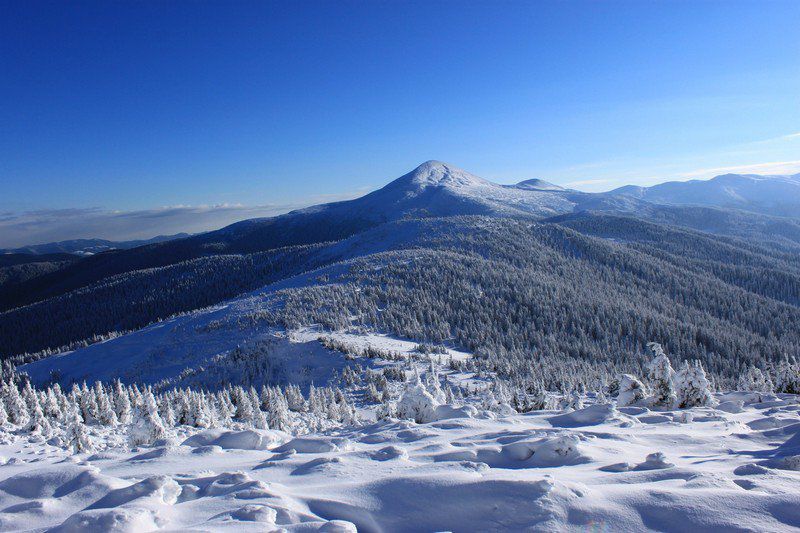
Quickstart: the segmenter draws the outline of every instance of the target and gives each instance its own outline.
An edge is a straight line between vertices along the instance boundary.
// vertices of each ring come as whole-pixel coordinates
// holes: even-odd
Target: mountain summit
[[[454,166],[440,161],[432,160],[423,163],[409,173],[391,183],[386,187],[408,187],[419,190],[429,187],[444,187],[454,190],[469,188],[492,186],[490,182]]]

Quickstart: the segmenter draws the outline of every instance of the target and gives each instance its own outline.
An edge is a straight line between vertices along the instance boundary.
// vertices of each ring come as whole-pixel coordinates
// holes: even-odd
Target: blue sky
[[[267,215],[294,206],[357,195],[388,182],[430,158],[447,161],[488,179],[505,183],[538,177],[583,190],[606,190],[627,183],[645,184],[738,171],[758,173],[800,172],[800,2],[735,2],[259,2],[4,2],[0,21],[0,218],[25,217],[27,228],[36,228],[37,213],[157,210],[162,207],[212,210],[221,204],[234,215],[239,204]]]

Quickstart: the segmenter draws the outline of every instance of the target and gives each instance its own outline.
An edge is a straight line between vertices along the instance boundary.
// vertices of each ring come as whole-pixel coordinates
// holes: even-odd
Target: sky
[[[137,238],[182,231],[200,231],[252,216],[267,216],[312,203],[359,196],[432,159],[446,161],[494,182],[509,183],[536,177],[586,191],[608,190],[629,183],[646,185],[673,179],[707,178],[725,172],[800,173],[800,1],[603,2],[381,2],[121,2],[0,2],[0,247],[79,237]],[[143,217],[162,222],[142,225]]]

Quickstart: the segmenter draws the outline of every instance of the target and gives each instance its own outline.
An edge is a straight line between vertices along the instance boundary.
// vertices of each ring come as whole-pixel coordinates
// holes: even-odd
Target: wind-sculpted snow
[[[732,393],[717,396],[718,405],[740,404],[738,412],[709,407],[652,411],[644,407],[616,409],[613,404],[593,403],[580,410],[543,411],[505,416],[474,409],[471,416],[420,424],[395,419],[293,438],[277,432],[179,429],[166,440],[151,447],[125,448],[97,429],[95,443],[105,450],[72,456],[36,437],[10,435],[0,452],[8,460],[0,470],[0,526],[1,530],[106,531],[191,530],[214,531],[259,531],[268,530],[342,532],[463,531],[740,531],[781,532],[800,527],[800,422],[798,396]]]

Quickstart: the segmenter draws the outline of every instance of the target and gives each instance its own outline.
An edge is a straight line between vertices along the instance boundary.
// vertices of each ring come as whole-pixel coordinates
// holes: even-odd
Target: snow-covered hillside
[[[294,438],[280,431],[178,429],[160,442],[132,449],[120,445],[111,433],[95,430],[96,451],[72,455],[35,437],[5,436],[0,448],[0,528],[4,531],[147,531],[159,529],[205,531],[261,531],[268,530],[346,532],[443,531],[788,531],[800,527],[800,422],[796,397],[734,393],[718,397],[719,407],[655,412],[644,408],[618,408],[604,402],[573,411],[541,411],[503,416],[485,410],[424,424],[393,420]]]

